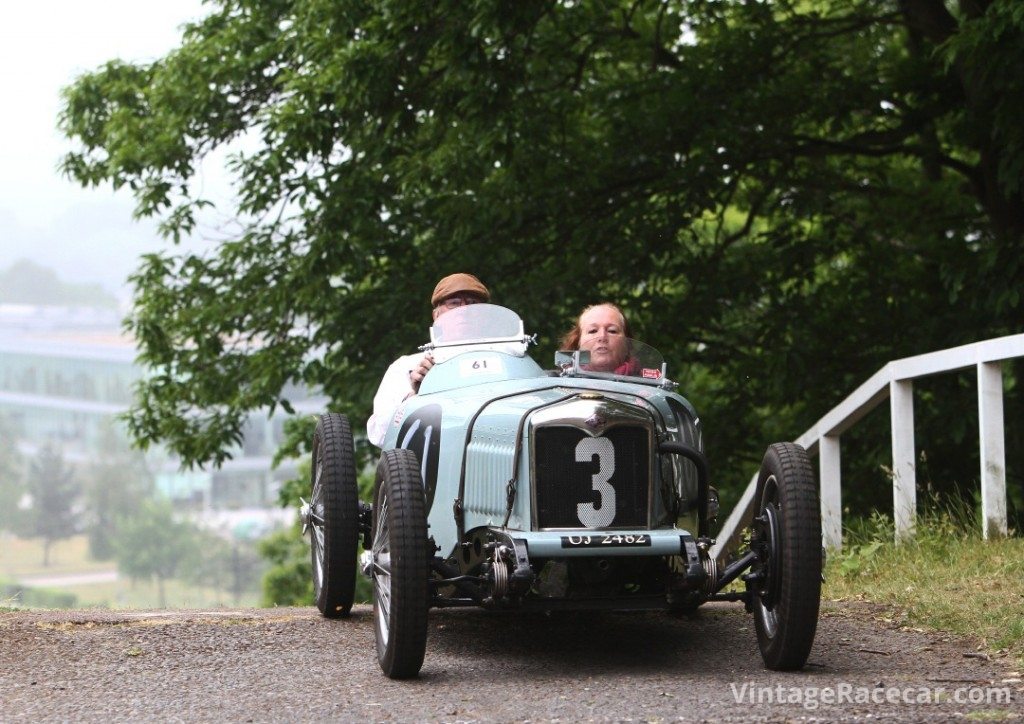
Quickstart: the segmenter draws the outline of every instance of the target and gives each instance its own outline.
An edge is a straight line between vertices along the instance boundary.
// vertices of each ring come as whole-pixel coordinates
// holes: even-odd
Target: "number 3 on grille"
[[[580,521],[587,528],[603,527],[611,524],[615,516],[616,508],[616,491],[609,482],[615,471],[615,461],[614,448],[611,441],[604,437],[591,438],[587,437],[580,441],[575,450],[576,461],[590,463],[596,455],[598,462],[598,470],[592,477],[592,489],[600,495],[600,506],[595,506],[594,502],[578,503],[577,514]]]

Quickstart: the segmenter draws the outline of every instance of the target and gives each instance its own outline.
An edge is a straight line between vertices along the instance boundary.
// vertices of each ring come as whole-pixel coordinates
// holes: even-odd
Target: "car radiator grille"
[[[649,442],[647,429],[637,426],[615,426],[595,438],[574,427],[554,426],[537,428],[534,439],[534,477],[538,528],[607,528],[646,527],[648,522],[649,458]],[[614,509],[608,505],[610,498],[614,498]]]

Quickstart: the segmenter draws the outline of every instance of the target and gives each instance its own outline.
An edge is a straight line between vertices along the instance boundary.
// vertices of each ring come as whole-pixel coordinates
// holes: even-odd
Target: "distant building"
[[[132,340],[120,332],[120,317],[113,311],[44,306],[0,305],[0,414],[11,423],[25,453],[31,455],[43,444],[54,443],[70,463],[83,463],[95,457],[101,432],[130,406],[133,386],[145,373],[135,362],[136,351]],[[286,464],[272,471],[271,459],[282,438],[282,418],[253,413],[247,424],[243,443],[220,469],[181,471],[177,461],[158,447],[145,455],[159,490],[180,505],[211,514],[257,508],[277,510],[277,492],[282,481],[295,475],[295,466]],[[323,400],[301,399],[292,402],[298,410],[323,410]]]

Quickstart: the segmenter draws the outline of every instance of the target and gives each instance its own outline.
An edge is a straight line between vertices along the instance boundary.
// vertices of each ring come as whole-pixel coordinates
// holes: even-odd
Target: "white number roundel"
[[[615,471],[615,461],[614,448],[611,441],[604,437],[586,437],[580,441],[575,450],[576,461],[590,463],[596,455],[598,459],[598,470],[592,477],[592,488],[600,495],[600,503],[597,507],[593,502],[577,503],[577,514],[582,525],[588,528],[604,527],[610,525],[615,517],[616,507],[616,491],[609,482]]]

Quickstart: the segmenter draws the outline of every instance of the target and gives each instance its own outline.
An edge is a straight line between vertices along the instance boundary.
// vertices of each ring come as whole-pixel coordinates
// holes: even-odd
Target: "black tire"
[[[357,547],[359,530],[358,488],[354,460],[354,448],[351,430],[347,417],[336,413],[329,413],[320,417],[315,432],[312,455],[310,513],[312,569],[316,606],[325,618],[347,617],[353,604],[355,589]]]
[[[415,678],[422,666],[426,649],[429,578],[427,528],[424,493],[417,456],[411,450],[393,449],[382,453],[377,470],[372,532],[374,625],[378,660],[383,672],[391,679]]]
[[[820,603],[822,552],[820,510],[817,482],[808,456],[801,446],[791,443],[776,443],[769,447],[763,459],[757,486],[758,511],[753,524],[752,547],[759,555],[753,570],[760,575],[751,584],[753,596],[752,604],[759,647],[766,667],[773,670],[796,670],[803,667],[809,655],[815,635]]]

